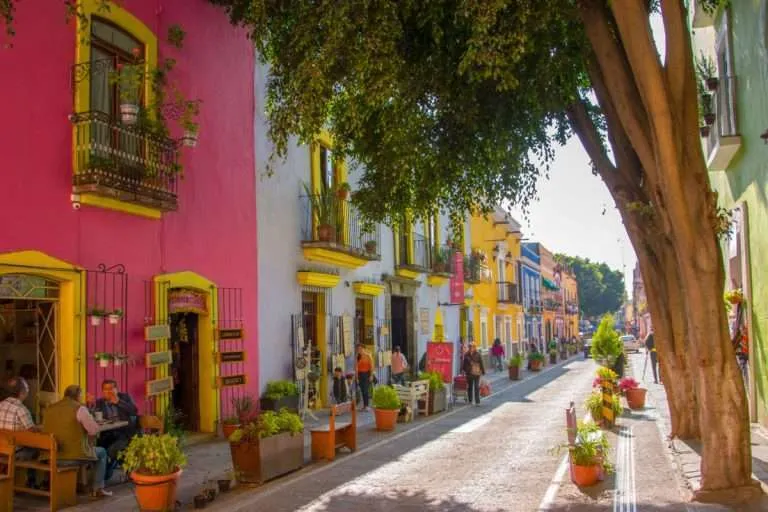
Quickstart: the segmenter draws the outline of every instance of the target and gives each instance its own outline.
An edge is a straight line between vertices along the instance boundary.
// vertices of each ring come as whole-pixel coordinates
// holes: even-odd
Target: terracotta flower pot
[[[330,242],[335,240],[335,230],[332,225],[325,224],[321,224],[318,228],[318,235],[319,241],[324,242]]]
[[[575,484],[581,487],[591,486],[597,484],[600,473],[601,467],[600,465],[585,466],[573,465],[572,470],[572,476]]]
[[[135,484],[135,492],[137,501],[141,510],[174,510],[176,505],[176,496],[178,480],[182,471],[179,468],[175,473],[164,475],[146,475],[136,472],[132,472],[130,476]]]
[[[533,360],[535,361],[531,361],[531,371],[540,371],[542,366],[542,361],[540,360]]]
[[[520,370],[519,366],[510,366],[509,368],[508,366],[509,379],[512,380],[519,380],[520,376],[520,374],[519,376]]]
[[[388,409],[380,409],[374,408],[376,428],[381,431],[391,431],[395,429],[399,410],[395,409],[390,410]]]
[[[628,389],[625,394],[629,408],[635,410],[644,408],[647,390],[643,388],[637,388],[633,389]]]
[[[230,435],[236,431],[240,426],[239,424],[222,423],[222,429],[223,435],[225,439],[229,439]]]

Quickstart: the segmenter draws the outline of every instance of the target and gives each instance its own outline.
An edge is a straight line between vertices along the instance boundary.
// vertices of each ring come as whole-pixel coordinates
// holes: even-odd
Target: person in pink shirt
[[[505,354],[505,350],[499,338],[496,338],[491,348],[491,357],[492,365],[496,371],[503,371],[503,367],[502,362]]]
[[[395,384],[405,385],[405,381],[404,377],[405,371],[409,366],[405,357],[401,352],[399,346],[395,346],[393,350],[391,365],[392,375],[392,382]]]

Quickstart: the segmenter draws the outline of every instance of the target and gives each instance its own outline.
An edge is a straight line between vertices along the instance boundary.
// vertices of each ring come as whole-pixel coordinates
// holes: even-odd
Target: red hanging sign
[[[435,371],[441,374],[444,383],[452,383],[453,379],[454,346],[452,342],[427,342],[427,348],[426,367],[428,371]]]
[[[453,254],[454,260],[454,271],[453,276],[450,280],[450,304],[464,304],[464,278],[463,269],[464,256],[462,252],[458,251]]]

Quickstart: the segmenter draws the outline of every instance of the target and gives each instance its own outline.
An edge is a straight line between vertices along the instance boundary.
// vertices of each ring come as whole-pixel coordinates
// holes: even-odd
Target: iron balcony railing
[[[520,291],[516,283],[506,282],[497,282],[497,301],[503,303],[507,303],[520,304],[521,302]]]
[[[422,271],[427,271],[431,270],[432,266],[431,262],[432,256],[428,241],[424,236],[416,233],[399,233],[399,267],[411,268]]]
[[[371,226],[366,226],[360,213],[349,200],[339,197],[332,192],[327,192],[310,196],[304,195],[299,197],[301,221],[301,239],[303,244],[320,244],[336,250],[355,254],[372,260],[380,259],[381,243],[380,226],[376,224]]]
[[[431,272],[435,274],[454,274],[455,270],[454,259],[455,251],[448,247],[432,246],[430,258],[431,266]]]
[[[738,135],[738,129],[736,115],[736,77],[732,76],[719,78],[717,90],[712,93],[712,100],[713,112],[715,115],[715,121],[708,134],[708,152],[712,152],[721,138]]]
[[[464,257],[464,281],[473,284],[482,282],[487,277],[487,267],[482,259],[482,256],[478,253],[474,251]]]
[[[109,114],[97,111],[71,114],[70,119],[75,128],[73,192],[77,194],[92,193],[124,201],[142,204],[167,211],[177,209],[178,163],[178,153],[175,141],[152,132],[139,125],[130,126],[120,123]]]

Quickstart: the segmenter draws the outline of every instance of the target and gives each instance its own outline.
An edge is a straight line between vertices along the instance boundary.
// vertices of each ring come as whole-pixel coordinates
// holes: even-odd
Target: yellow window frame
[[[327,130],[323,130],[310,145],[310,163],[311,183],[310,188],[313,194],[320,194],[322,191],[323,181],[321,173],[322,166],[321,159],[321,147],[332,151],[334,146],[333,136]],[[345,161],[333,162],[334,181],[338,186],[347,182],[347,169]],[[349,211],[343,210],[339,221],[343,227],[347,226]],[[349,241],[348,239],[349,235],[348,230],[342,229],[342,245],[348,245]],[[317,236],[317,230],[318,226],[313,211],[312,220],[313,239]]]
[[[81,34],[90,33],[90,21],[93,16],[108,21],[129,33],[143,44],[145,52],[144,59],[146,76],[150,75],[151,70],[156,69],[158,61],[158,38],[151,29],[131,13],[114,2],[110,3],[109,9],[104,9],[100,0],[78,0],[77,8],[82,15],[76,17],[76,36],[75,63],[90,63],[91,55],[90,37],[82,37]],[[163,216],[161,210],[141,205],[134,204],[110,198],[101,197],[91,194],[81,194],[79,202],[84,204],[154,219],[159,219]],[[84,80],[75,84],[74,101],[74,112],[84,112],[90,109],[90,81]],[[72,147],[73,173],[77,166],[76,158],[77,150],[77,126],[73,127]],[[144,94],[147,104],[154,102],[154,92],[151,86],[151,82],[146,80]]]

